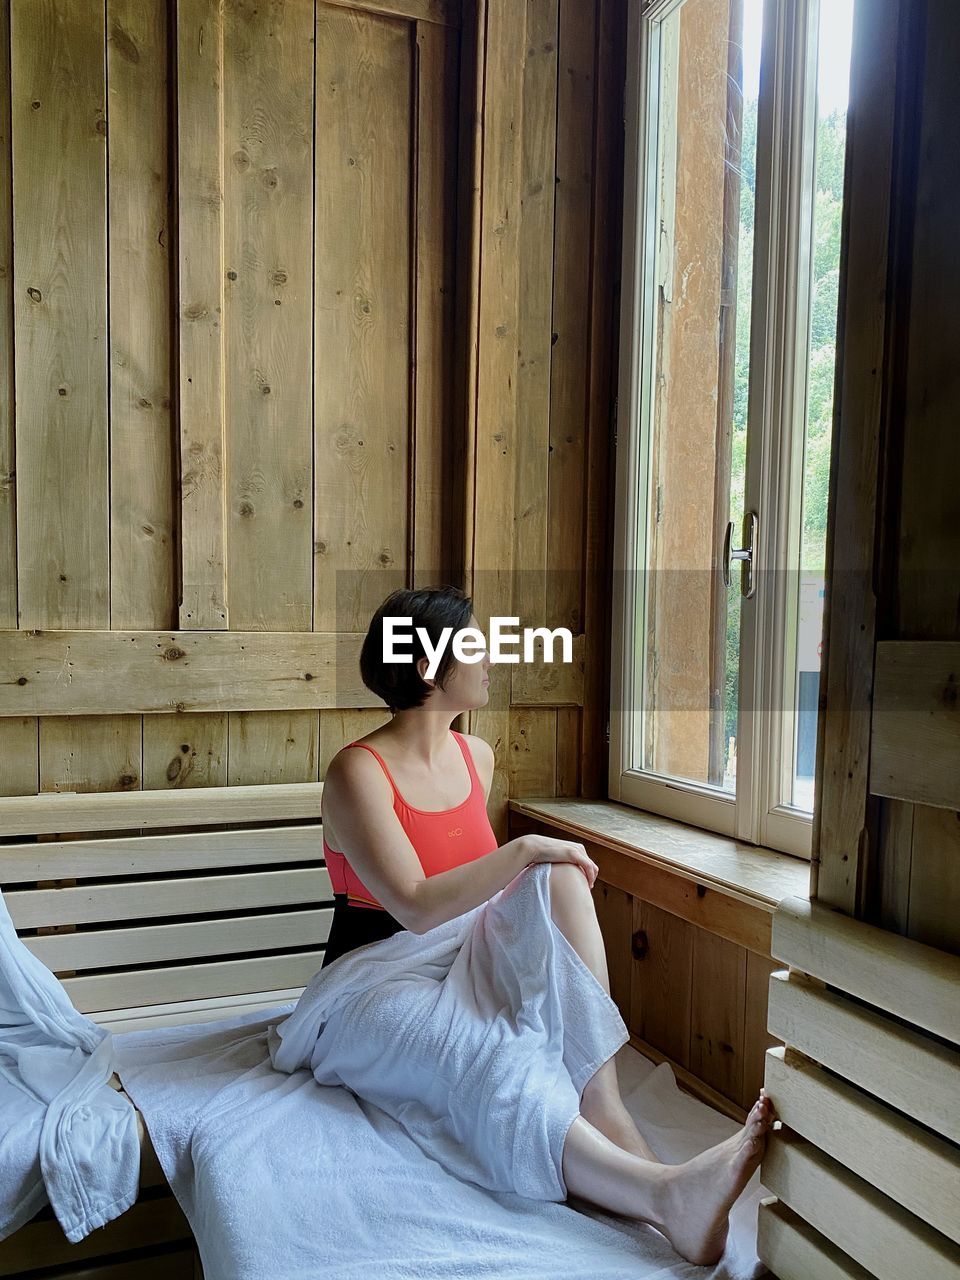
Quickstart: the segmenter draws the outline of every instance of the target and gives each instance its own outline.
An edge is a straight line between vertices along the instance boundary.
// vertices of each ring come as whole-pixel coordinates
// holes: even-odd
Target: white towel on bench
[[[420,936],[405,930],[342,956],[313,977],[290,1017],[278,1026],[269,1043],[274,1066],[288,1072],[307,1067],[321,1085],[344,1085],[394,1118],[419,1147],[457,1177],[493,1191],[511,1191],[534,1199],[563,1201],[567,1196],[561,1161],[567,1130],[578,1115],[583,1086],[630,1037],[616,1005],[554,922],[550,912],[550,863],[529,866],[486,903]]]
[[[128,1208],[138,1196],[140,1149],[135,1112],[129,1100],[107,1084],[115,1069],[113,1040],[106,1031],[74,1009],[61,984],[19,939],[0,893],[0,1240],[31,1219],[48,1200],[68,1240],[75,1243]]]

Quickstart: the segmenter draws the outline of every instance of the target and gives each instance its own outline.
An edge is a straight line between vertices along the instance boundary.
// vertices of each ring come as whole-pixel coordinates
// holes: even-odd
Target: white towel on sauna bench
[[[135,1112],[129,1100],[107,1084],[115,1069],[113,1037],[74,1009],[60,983],[19,939],[0,894],[0,1240],[13,1233],[49,1201],[68,1240],[75,1243],[128,1208],[138,1198],[140,1149]]]
[[[459,1178],[494,1191],[510,1191],[538,1200],[565,1200],[567,1193],[560,1166],[566,1132],[579,1113],[580,1095],[588,1080],[630,1037],[616,1005],[553,921],[550,912],[550,863],[529,866],[487,902],[421,936],[405,930],[346,954],[314,976],[291,1015],[278,1026],[269,1046],[274,1066],[288,1072],[307,1067],[321,1085],[344,1085],[394,1118],[423,1151]]]
[[[618,1047],[625,1103],[659,1156],[671,1163],[732,1134],[738,1126],[694,1099],[671,1096],[666,1079],[627,1044],[620,1013],[549,917],[548,864],[536,864],[483,907],[426,935],[400,934],[349,953],[320,972],[295,1007],[216,1023],[116,1035],[119,1075],[145,1120],[161,1165],[196,1235],[207,1280],[370,1280],[557,1280],[748,1280],[765,1273],[755,1256],[758,1175],[734,1207],[727,1253],[716,1269],[684,1263],[657,1230],[576,1199],[560,1204],[557,1138],[573,1115],[571,1065],[578,1082]],[[342,1084],[319,1085],[311,1071],[346,1077],[383,1096],[389,1079],[400,1085],[400,1097],[381,1096],[384,1108]],[[445,1037],[436,1015],[445,978],[465,1007],[451,1009]],[[352,1027],[323,1043],[338,1009],[352,1011]],[[478,1117],[486,1130],[458,1144],[457,1133]],[[471,974],[454,941],[461,937],[480,973]],[[488,1186],[516,1181],[542,1199]],[[443,1073],[439,1085],[415,1075],[430,1068]],[[428,1109],[446,1099],[451,1117]],[[647,1100],[644,1076],[658,1086]],[[273,1069],[271,1051],[285,1069]]]

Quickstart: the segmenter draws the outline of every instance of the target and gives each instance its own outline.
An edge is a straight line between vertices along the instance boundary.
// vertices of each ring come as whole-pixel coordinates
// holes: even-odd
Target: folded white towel
[[[60,983],[19,939],[0,893],[0,1203],[0,1240],[24,1224],[49,1200],[68,1240],[75,1243],[131,1206],[138,1194],[140,1151],[135,1112],[129,1100],[107,1084],[115,1069],[113,1040],[104,1029],[75,1010]]]
[[[273,1064],[285,1072],[308,1066],[320,1085],[342,1084],[393,1117],[421,1149],[457,1177],[494,1191],[512,1191],[537,1200],[563,1201],[568,1196],[562,1172],[562,1153],[567,1131],[579,1113],[580,1093],[595,1071],[629,1039],[629,1032],[615,1003],[552,920],[550,910],[550,863],[528,866],[501,891],[476,908],[420,936],[405,930],[346,954],[314,976],[291,1015],[277,1027],[269,1042]]]

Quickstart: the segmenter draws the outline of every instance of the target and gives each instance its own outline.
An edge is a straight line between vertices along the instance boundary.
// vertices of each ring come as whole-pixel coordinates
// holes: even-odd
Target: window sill
[[[770,923],[780,900],[791,896],[809,898],[810,864],[806,860],[743,842],[610,800],[547,797],[510,800],[509,805],[511,836],[535,829],[573,837],[585,843],[600,868],[600,880],[640,899],[648,901],[755,952],[769,956]]]

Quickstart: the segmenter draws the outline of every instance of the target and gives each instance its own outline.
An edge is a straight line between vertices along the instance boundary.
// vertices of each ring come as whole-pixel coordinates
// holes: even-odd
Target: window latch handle
[[[741,560],[741,593],[745,599],[754,596],[756,585],[754,574],[754,554],[757,543],[758,517],[756,511],[748,511],[743,518],[743,540],[745,545],[740,548],[731,548],[733,521],[728,522],[726,527],[722,561],[722,574],[725,587],[730,587],[731,560]]]

